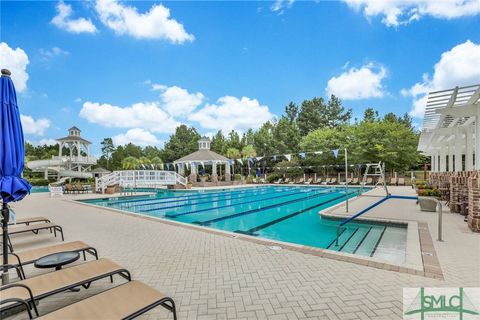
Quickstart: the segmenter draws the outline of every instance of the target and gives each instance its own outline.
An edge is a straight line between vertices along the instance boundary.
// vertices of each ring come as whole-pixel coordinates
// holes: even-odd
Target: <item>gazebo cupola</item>
[[[80,134],[81,130],[75,126],[74,126],[69,129],[68,128],[69,136],[81,137],[80,136]]]
[[[210,150],[210,148],[211,142],[209,138],[204,136],[198,142],[199,150]]]

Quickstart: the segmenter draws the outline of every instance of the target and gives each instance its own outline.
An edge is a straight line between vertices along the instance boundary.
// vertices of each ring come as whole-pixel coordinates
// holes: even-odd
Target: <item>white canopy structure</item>
[[[435,172],[480,170],[480,164],[479,157],[475,158],[475,154],[480,155],[480,84],[439,91],[430,92],[428,96],[423,125],[418,148],[420,152],[431,157],[431,171]]]
[[[190,181],[196,181],[198,170],[199,165],[205,168],[206,165],[212,165],[212,181],[216,182],[218,178],[217,171],[217,165],[225,165],[225,177],[226,181],[230,181],[230,168],[232,161],[229,159],[210,150],[211,143],[210,139],[206,137],[202,137],[198,142],[199,150],[194,152],[175,161],[173,163],[178,169],[179,174],[183,176],[185,175],[185,169],[189,167],[191,172],[190,177]]]

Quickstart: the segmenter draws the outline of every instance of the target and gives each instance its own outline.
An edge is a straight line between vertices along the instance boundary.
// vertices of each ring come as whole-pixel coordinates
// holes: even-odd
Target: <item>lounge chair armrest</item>
[[[29,297],[29,302],[33,308],[37,316],[39,315],[31,289],[27,286],[23,284],[13,283],[9,284],[7,284],[0,287],[0,291],[1,291],[12,288],[23,288],[28,291]],[[18,298],[12,298],[8,299],[3,299],[0,301],[0,305],[5,303],[16,302],[27,306],[27,310],[29,314],[29,317],[32,319],[31,313],[29,309],[27,304],[22,299]]]

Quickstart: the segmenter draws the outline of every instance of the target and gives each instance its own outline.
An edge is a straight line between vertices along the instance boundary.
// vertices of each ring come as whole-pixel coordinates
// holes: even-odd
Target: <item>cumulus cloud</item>
[[[73,11],[71,5],[65,4],[62,0],[56,5],[57,14],[51,21],[51,23],[60,29],[64,30],[71,33],[93,33],[97,32],[97,29],[90,19],[81,18],[73,19],[71,18]]]
[[[46,129],[50,128],[50,122],[48,119],[42,118],[35,120],[33,117],[25,115],[21,115],[21,121],[24,134],[29,134],[34,135],[43,136]]]
[[[173,43],[181,43],[194,40],[194,36],[186,31],[183,25],[170,17],[170,10],[160,4],[152,6],[148,12],[144,13],[139,13],[135,7],[128,6],[121,4],[114,0],[97,0],[95,7],[102,23],[119,35],[129,35],[139,39],[162,39],[167,40]]]
[[[173,86],[169,87],[164,85],[158,84],[152,84],[152,89],[157,90],[161,92],[160,96],[163,108],[171,115],[175,117],[178,116],[184,116],[190,113],[203,102],[204,98],[203,94],[199,92],[195,93],[190,93],[185,89],[181,88],[177,86]]]
[[[179,124],[175,119],[171,117],[168,113],[161,109],[158,102],[152,102],[136,103],[128,107],[122,107],[109,104],[102,104],[95,102],[86,101],[81,109],[79,116],[89,121],[106,127],[129,128],[144,128],[157,133],[172,133]]]
[[[224,132],[228,132],[232,130],[244,131],[250,128],[258,128],[265,122],[274,118],[274,115],[270,112],[268,107],[259,103],[256,99],[251,99],[247,97],[242,97],[241,99],[231,96],[225,96],[218,99],[216,104],[209,104],[189,116],[189,120],[197,122],[204,128],[218,130],[220,129]]]
[[[382,21],[385,25],[395,27],[403,24],[407,24],[414,20],[418,20],[424,16],[428,16],[445,19],[452,19],[467,16],[474,16],[480,14],[480,0],[444,0],[440,1],[436,0],[390,0],[386,1],[372,0],[343,0],[350,7],[358,11],[362,11],[367,18],[378,16],[382,16]]]
[[[351,68],[338,76],[331,78],[328,82],[326,90],[329,95],[333,94],[342,99],[349,100],[353,100],[371,98],[378,98],[383,97],[386,93],[383,86],[382,81],[387,75],[386,69],[382,66],[377,66],[370,62],[369,64],[365,65],[360,68]]]
[[[139,128],[135,128],[129,130],[124,134],[115,135],[112,139],[114,144],[118,146],[119,145],[124,145],[130,143],[141,146],[153,146],[158,145],[160,141],[150,132],[146,130]]]
[[[49,61],[56,57],[66,56],[70,54],[69,52],[58,47],[53,47],[50,49],[42,49],[44,48],[39,49],[40,57],[41,60],[45,62]]]
[[[0,42],[0,68],[5,68],[10,70],[12,74],[11,77],[17,91],[21,92],[25,90],[27,86],[27,81],[29,77],[28,73],[26,72],[26,68],[29,63],[28,57],[24,50],[20,48],[12,49],[6,42]]]
[[[58,142],[54,139],[41,139],[38,143],[38,145],[43,145],[41,146],[45,145],[52,146],[58,144]]]
[[[405,96],[409,96],[413,97],[412,108],[409,114],[414,117],[423,117],[427,98],[427,93],[433,91],[454,88],[452,87],[469,85],[478,83],[480,79],[480,51],[480,44],[476,44],[469,40],[454,47],[450,50],[442,53],[440,60],[435,64],[434,69],[433,76],[426,74],[423,75],[422,81],[417,83],[408,89],[404,89],[400,92]]]
[[[286,9],[290,8],[293,4],[295,0],[275,0],[271,7],[270,6],[271,11],[275,12],[279,14],[283,14],[285,9]]]

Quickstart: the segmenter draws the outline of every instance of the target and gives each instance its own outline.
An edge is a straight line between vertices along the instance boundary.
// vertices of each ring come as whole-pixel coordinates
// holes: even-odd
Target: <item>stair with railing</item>
[[[96,179],[96,184],[95,191],[103,193],[108,186],[118,185],[123,188],[155,188],[163,186],[169,186],[178,184],[181,185],[186,186],[188,180],[174,171],[152,170],[123,170],[121,171],[115,171],[109,174]]]

